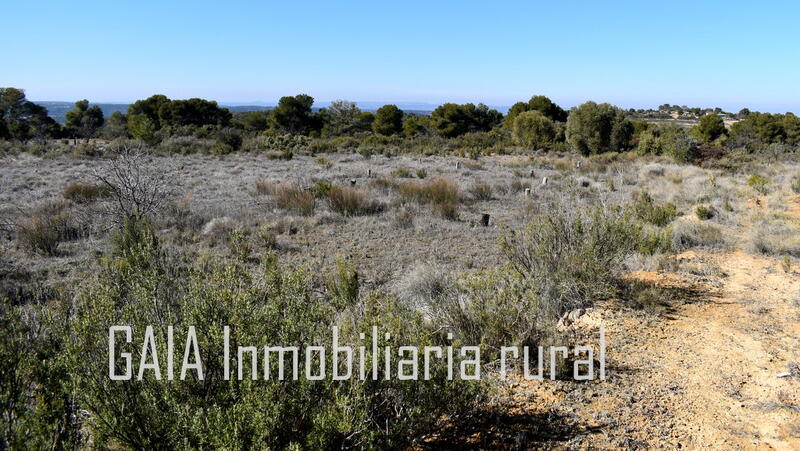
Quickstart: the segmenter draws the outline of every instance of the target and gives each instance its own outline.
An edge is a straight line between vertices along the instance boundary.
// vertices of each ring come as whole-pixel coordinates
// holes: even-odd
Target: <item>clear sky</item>
[[[127,102],[159,92],[174,98],[201,97],[226,102],[275,102],[280,96],[307,93],[322,101],[337,99],[389,102],[482,102],[492,105],[508,105],[541,93],[568,108],[589,99],[627,107],[655,107],[662,103],[720,107],[735,111],[744,106],[763,111],[800,111],[800,1],[522,1],[320,1],[136,1],[6,1],[2,8],[3,56],[0,65],[0,86],[21,87],[32,100],[73,100],[86,98],[94,102]]]

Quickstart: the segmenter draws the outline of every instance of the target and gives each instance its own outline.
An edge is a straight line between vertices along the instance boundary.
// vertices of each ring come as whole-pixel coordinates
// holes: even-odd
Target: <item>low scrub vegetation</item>
[[[772,256],[788,256],[797,258],[800,257],[800,228],[781,222],[767,222],[754,225],[753,230],[750,236],[749,248],[752,252]]]
[[[294,212],[301,215],[309,215],[313,214],[316,204],[316,200],[314,194],[311,190],[306,190],[296,185],[288,183],[278,183],[265,180],[261,180],[256,183],[256,188],[259,193],[270,196],[277,207],[283,210]]]
[[[71,183],[64,188],[63,194],[64,198],[72,201],[76,203],[89,203],[98,199],[104,198],[110,195],[108,188],[102,185],[86,183]]]
[[[352,216],[373,214],[381,212],[384,208],[383,204],[371,199],[367,193],[361,190],[350,187],[333,186],[329,191],[327,196],[331,210],[346,216]]]
[[[674,220],[678,215],[677,209],[675,205],[671,203],[656,203],[646,190],[641,190],[635,197],[630,207],[634,215],[639,219],[645,222],[661,227],[665,226]]]
[[[444,218],[453,220],[458,218],[458,204],[460,201],[461,195],[457,184],[451,179],[441,177],[425,182],[408,182],[399,184],[397,188],[399,195],[406,201],[413,201],[419,204],[429,204]]]
[[[56,255],[60,243],[76,239],[83,233],[68,206],[63,201],[46,203],[34,209],[30,217],[16,225],[16,236],[18,244],[22,247],[30,251],[50,256]]]
[[[315,291],[311,273],[305,268],[279,266],[273,257],[254,272],[236,261],[210,261],[199,265],[163,249],[155,231],[145,222],[128,222],[114,241],[113,251],[103,258],[99,272],[85,282],[70,305],[49,315],[28,317],[22,308],[3,305],[0,315],[4,331],[0,344],[0,365],[5,387],[19,395],[4,397],[3,442],[12,448],[48,443],[66,447],[77,447],[90,432],[93,447],[190,448],[207,446],[241,450],[263,445],[276,448],[404,447],[444,416],[467,412],[476,404],[484,390],[480,382],[447,380],[444,360],[433,361],[429,380],[410,381],[384,380],[382,365],[379,379],[334,381],[329,370],[324,381],[277,379],[277,360],[265,368],[244,368],[246,372],[268,370],[274,377],[228,381],[223,378],[222,326],[231,325],[231,345],[304,345],[329,342],[332,326],[340,327],[339,342],[359,346],[359,332],[370,333],[374,324],[401,343],[416,346],[446,343],[439,332],[392,297],[378,293],[360,293],[354,268],[342,264],[332,273],[329,292],[324,296]],[[176,343],[186,342],[188,326],[196,326],[203,357],[202,381],[193,369],[181,383],[167,380],[163,360],[161,381],[154,378],[154,370],[146,370],[142,380],[112,381],[108,378],[108,327],[128,323],[133,329],[133,343],[117,342],[118,351],[137,354],[148,324],[154,326],[157,355],[166,357],[166,326],[174,326]],[[367,367],[377,356],[368,351]],[[26,398],[34,390],[45,395]],[[239,371],[234,356],[232,372]],[[380,346],[391,344],[379,337]]]
[[[695,247],[705,247],[714,248],[723,247],[725,243],[722,231],[719,226],[711,223],[701,222],[694,220],[682,220],[673,224],[672,229],[672,237],[673,247],[677,252]]]

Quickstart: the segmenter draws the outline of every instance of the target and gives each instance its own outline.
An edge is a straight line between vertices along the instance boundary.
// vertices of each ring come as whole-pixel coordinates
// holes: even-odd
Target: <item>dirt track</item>
[[[674,274],[640,272],[633,275],[639,279],[682,292],[681,300],[670,303],[659,316],[622,312],[612,304],[603,305],[581,318],[575,326],[596,329],[598,318],[606,326],[608,343],[608,380],[581,384],[570,381],[517,381],[486,411],[455,422],[429,440],[435,446],[444,443],[480,448],[576,447],[623,448],[656,447],[702,449],[800,449],[800,373],[787,370],[787,365],[800,359],[800,306],[792,304],[800,282],[800,274],[795,270],[785,273],[778,260],[753,256],[739,251],[713,254],[693,251],[678,256],[684,263],[720,267],[719,277],[687,277]],[[778,377],[789,371],[791,376]]]

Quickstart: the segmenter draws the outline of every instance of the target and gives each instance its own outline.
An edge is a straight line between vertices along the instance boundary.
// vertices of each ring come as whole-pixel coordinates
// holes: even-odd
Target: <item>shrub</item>
[[[570,110],[566,126],[566,139],[571,148],[583,155],[589,155],[607,152],[617,152],[626,150],[629,146],[629,141],[633,133],[633,125],[626,119],[623,111],[606,103],[600,104],[593,102],[587,102]]]
[[[556,129],[553,120],[545,116],[540,111],[526,111],[518,115],[514,120],[512,129],[512,133],[515,143],[521,146],[531,149],[546,148],[550,146],[556,137]]]
[[[56,255],[59,244],[63,242],[76,239],[81,236],[82,232],[76,224],[66,204],[62,202],[50,202],[37,207],[29,218],[16,225],[16,237],[18,242],[22,247],[31,251],[49,256]]]
[[[327,197],[329,193],[333,186],[329,181],[322,179],[314,181],[313,189],[314,193],[317,198],[323,198]]]
[[[333,186],[328,193],[328,199],[331,210],[346,216],[366,215],[378,213],[383,210],[383,205],[369,198],[366,193],[358,189],[350,187]]]
[[[276,234],[270,229],[265,227],[258,231],[257,236],[264,247],[269,250],[275,249],[278,247],[277,238]]]
[[[335,271],[330,274],[327,279],[327,290],[330,300],[338,310],[343,310],[356,304],[359,299],[359,285],[358,274],[352,264],[349,264],[340,258],[336,263]]]
[[[255,273],[236,263],[207,262],[201,265],[180,257],[173,262],[150,258],[150,250],[133,248],[152,264],[147,268],[112,257],[104,260],[100,273],[87,282],[72,306],[74,313],[69,325],[71,337],[62,358],[73,377],[71,395],[76,407],[88,411],[90,419],[82,427],[91,434],[95,447],[161,448],[207,447],[233,449],[257,447],[330,449],[337,448],[404,448],[446,416],[466,412],[478,403],[483,387],[478,381],[448,380],[445,360],[432,358],[430,380],[403,381],[393,377],[385,379],[381,364],[378,379],[361,381],[356,374],[348,380],[333,380],[328,355],[324,380],[310,381],[301,375],[293,381],[291,363],[284,380],[279,380],[275,358],[265,368],[259,352],[258,380],[236,378],[239,369],[249,376],[250,365],[238,368],[236,355],[231,355],[231,381],[223,378],[222,326],[232,325],[229,340],[234,353],[238,346],[297,346],[301,351],[308,346],[330,344],[332,326],[339,326],[338,344],[355,348],[369,342],[359,339],[359,332],[370,336],[372,325],[379,327],[378,347],[400,343],[411,346],[442,345],[445,339],[417,313],[390,297],[375,293],[358,296],[351,266],[335,276],[337,287],[330,295],[317,294],[308,269],[280,266],[270,258]],[[158,356],[166,356],[166,325],[175,327],[175,343],[186,343],[188,325],[197,328],[198,346],[202,353],[204,380],[198,380],[193,369],[184,381],[168,381],[161,361],[161,380],[154,379],[152,370],[145,371],[143,380],[109,381],[108,374],[108,327],[119,324],[132,325],[133,343],[117,340],[118,351],[138,356],[146,325],[153,325]],[[367,345],[364,364],[368,369],[377,358]],[[391,333],[391,341],[384,340],[383,333]],[[272,374],[270,378],[263,377],[264,368]]]
[[[424,169],[420,169],[416,171],[416,174],[417,178],[421,179],[425,179],[427,176],[427,171]]]
[[[324,157],[320,156],[314,158],[314,162],[321,166],[322,166],[326,168],[330,168],[332,166],[332,162],[328,159]]]
[[[708,220],[714,217],[716,213],[713,207],[711,206],[700,205],[695,208],[695,213],[698,219],[703,220]]]
[[[714,224],[689,220],[675,222],[672,227],[672,243],[675,251],[680,251],[695,247],[722,247],[725,243],[721,229]]]
[[[784,223],[762,223],[753,226],[753,230],[750,236],[749,250],[752,252],[772,256],[783,256],[800,257],[800,229]]]
[[[391,176],[399,178],[412,178],[413,176],[412,171],[406,168],[397,168],[391,172]]]
[[[800,175],[796,175],[792,177],[790,184],[790,186],[793,192],[797,194],[800,194]]]
[[[252,251],[252,247],[249,243],[247,233],[241,229],[237,229],[232,231],[226,242],[228,248],[232,255],[239,261],[246,262],[249,258]]]
[[[700,121],[691,131],[701,140],[706,143],[710,143],[722,136],[727,132],[722,119],[718,114],[710,113],[701,117]]]
[[[753,174],[748,179],[747,184],[759,193],[763,195],[766,195],[768,191],[767,187],[770,183],[768,179],[756,174]]]
[[[256,182],[256,188],[259,193],[269,195],[279,209],[291,211],[306,216],[313,214],[316,204],[314,193],[310,190],[306,190],[295,185],[287,183],[276,183],[264,180],[260,180]]]
[[[141,147],[125,147],[121,148],[118,154],[97,171],[93,175],[97,182],[106,189],[111,202],[107,203],[109,213],[114,221],[119,225],[132,218],[143,218],[157,212],[173,192],[169,183],[172,168],[163,161],[155,162],[153,156],[144,151]]]
[[[450,179],[440,177],[427,182],[408,182],[398,185],[398,191],[402,199],[409,201],[414,201],[420,204],[431,204],[436,212],[446,219],[455,220],[458,216],[458,203],[460,196],[458,185]]]
[[[109,191],[105,186],[93,184],[81,183],[71,183],[64,188],[63,193],[64,198],[80,204],[85,203],[89,203],[97,199],[103,198],[109,196]]]
[[[413,228],[414,224],[414,213],[409,207],[405,207],[397,213],[394,217],[394,225],[400,229],[404,229]]]
[[[591,305],[595,300],[610,296],[614,292],[616,279],[621,272],[623,258],[634,250],[639,240],[639,229],[620,212],[591,209],[570,209],[552,208],[545,214],[536,216],[522,232],[504,234],[501,238],[501,248],[513,268],[522,279],[529,290],[538,300],[540,314],[553,321],[567,311]]]
[[[471,187],[470,192],[473,198],[478,201],[487,201],[492,199],[492,187],[488,184],[480,180]]]
[[[214,146],[216,144],[214,140],[206,139],[201,139],[194,136],[170,136],[163,140],[158,146],[158,150],[165,153],[176,154],[188,154],[200,152],[205,153],[211,153]]]
[[[659,204],[654,201],[647,190],[641,190],[635,197],[633,202],[630,207],[635,217],[645,222],[662,227],[668,224],[678,216],[677,210],[674,204],[670,203]]]

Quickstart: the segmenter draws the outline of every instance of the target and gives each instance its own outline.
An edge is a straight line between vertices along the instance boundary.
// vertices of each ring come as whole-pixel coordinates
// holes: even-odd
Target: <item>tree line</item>
[[[305,94],[282,97],[272,110],[234,114],[214,101],[197,98],[175,100],[159,94],[134,102],[125,113],[116,112],[106,119],[98,106],[91,106],[87,100],[80,100],[66,116],[66,123],[62,126],[49,117],[45,108],[27,100],[23,90],[15,88],[0,88],[0,138],[22,141],[67,138],[137,139],[154,146],[172,137],[195,137],[216,142],[215,153],[225,153],[240,149],[244,138],[255,136],[290,136],[321,140],[345,137],[358,139],[435,137],[468,141],[475,147],[490,147],[494,150],[504,146],[532,149],[572,151],[587,155],[615,152],[635,151],[640,154],[665,154],[686,162],[698,158],[705,146],[731,150],[742,149],[751,153],[768,148],[776,152],[794,151],[800,144],[800,118],[791,113],[781,114],[759,113],[744,109],[737,114],[738,121],[726,128],[721,109],[707,109],[696,125],[690,129],[668,124],[656,124],[634,119],[631,112],[606,103],[586,102],[567,111],[543,95],[532,96],[527,102],[517,102],[504,114],[483,104],[444,103],[427,115],[406,113],[394,104],[384,105],[374,112],[362,111],[354,101],[336,100],[327,107],[314,110],[314,98]]]

